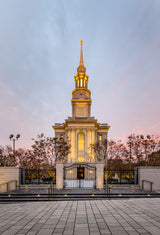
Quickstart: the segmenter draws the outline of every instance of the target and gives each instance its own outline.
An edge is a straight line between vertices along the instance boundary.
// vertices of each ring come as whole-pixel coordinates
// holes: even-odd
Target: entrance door
[[[77,167],[77,179],[84,179],[84,167]]]

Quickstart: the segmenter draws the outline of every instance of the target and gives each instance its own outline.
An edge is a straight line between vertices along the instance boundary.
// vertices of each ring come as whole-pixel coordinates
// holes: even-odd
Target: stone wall
[[[153,182],[153,191],[160,191],[160,167],[138,167],[138,183],[140,186],[141,189],[142,187],[142,180],[144,180],[148,181]],[[150,183],[146,182],[144,182],[144,189],[146,190],[150,190]]]
[[[18,185],[22,183],[21,180],[21,168],[17,167],[0,167],[0,192],[5,192],[10,191],[17,190],[17,185]]]
[[[0,193],[5,192],[17,190],[17,181],[11,181],[4,183],[0,184]]]
[[[18,185],[21,183],[21,168],[17,167],[0,167],[0,184],[15,180],[16,180]]]

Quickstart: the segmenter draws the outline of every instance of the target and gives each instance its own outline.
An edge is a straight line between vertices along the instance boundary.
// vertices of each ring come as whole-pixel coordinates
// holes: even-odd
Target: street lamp
[[[12,142],[13,140],[13,154],[15,158],[15,141],[16,141],[20,138],[20,134],[17,134],[15,139],[13,134],[12,133],[9,137]]]
[[[144,140],[144,143],[143,143],[145,147],[145,165],[147,166],[148,161],[148,157],[147,150],[148,140],[152,139],[151,138],[150,135],[147,135],[145,140],[145,138],[142,134],[141,136],[141,139]]]
[[[134,134],[130,134],[132,135],[128,136],[128,142],[127,142],[129,149],[129,169],[131,172],[132,168],[132,148],[134,145]]]

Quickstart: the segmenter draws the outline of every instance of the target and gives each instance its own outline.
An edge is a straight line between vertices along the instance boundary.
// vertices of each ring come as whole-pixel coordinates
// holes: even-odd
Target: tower
[[[84,67],[83,58],[83,42],[84,41],[80,40],[81,42],[80,61],[79,65],[77,69],[77,73],[74,77],[75,84],[75,88],[72,93],[72,98],[71,102],[72,108],[72,117],[79,118],[89,118],[91,114],[91,104],[92,102],[91,97],[91,93],[89,89],[88,91],[88,82],[89,78],[87,74],[86,73],[86,68]]]
[[[64,123],[56,123],[53,127],[55,132],[55,136],[62,136],[69,139],[71,143],[71,151],[68,155],[68,163],[72,163],[81,162],[95,164],[95,160],[96,161],[94,152],[91,150],[90,146],[97,141],[101,141],[107,138],[108,131],[110,127],[107,123],[98,123],[94,117],[91,117],[91,103],[92,105],[91,93],[88,87],[89,76],[86,73],[86,69],[84,65],[83,58],[83,42],[84,41],[80,40],[81,44],[80,53],[80,61],[79,65],[77,69],[77,73],[74,77],[75,87],[72,93],[71,105],[72,109],[72,117],[67,118]]]

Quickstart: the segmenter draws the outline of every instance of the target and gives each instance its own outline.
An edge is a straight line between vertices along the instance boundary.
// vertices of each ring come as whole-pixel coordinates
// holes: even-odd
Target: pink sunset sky
[[[71,97],[74,86],[74,75],[79,64],[80,52],[80,46],[79,37],[83,39],[84,51],[84,62],[89,78],[88,88],[92,91],[92,115],[100,122],[107,122],[111,127],[109,131],[109,139],[120,139],[125,140],[128,134],[136,133],[145,135],[160,134],[160,9],[160,0],[136,0],[132,1],[124,0],[113,1],[107,0],[102,1],[86,0],[79,1],[39,0],[29,1],[13,0],[0,1],[0,102],[0,130],[0,146],[11,145],[9,134],[22,134],[16,145],[18,147],[30,147],[37,134],[43,133],[47,136],[54,136],[52,124],[64,122],[65,118],[71,115]]]

